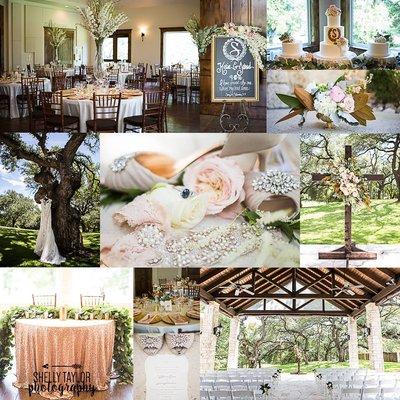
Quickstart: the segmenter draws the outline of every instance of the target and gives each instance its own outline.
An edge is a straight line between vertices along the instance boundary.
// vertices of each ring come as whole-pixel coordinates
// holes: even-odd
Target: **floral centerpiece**
[[[348,205],[360,206],[364,205],[369,207],[371,202],[367,184],[367,180],[363,177],[361,169],[354,158],[351,158],[345,162],[337,160],[331,162],[329,170],[332,173],[321,181],[329,187],[334,197],[343,201]]]
[[[294,41],[294,39],[289,32],[284,32],[279,38],[279,40],[283,43],[293,43]]]
[[[66,30],[63,28],[55,26],[51,20],[47,29],[47,30],[49,38],[49,43],[54,50],[55,54],[55,56],[54,61],[57,65],[59,61],[59,53],[58,55],[59,48],[64,41],[65,41],[67,37]]]
[[[77,7],[80,13],[83,21],[80,25],[89,32],[95,40],[96,48],[96,67],[99,74],[103,73],[103,48],[104,40],[111,35],[123,24],[129,20],[123,12],[117,12],[114,0],[89,0],[88,4],[85,8]]]
[[[376,43],[389,43],[392,39],[392,38],[391,34],[383,34],[378,32],[374,37],[375,44]]]
[[[366,126],[368,121],[376,119],[372,109],[368,104],[369,96],[367,92],[367,86],[372,77],[354,83],[350,82],[346,75],[342,75],[333,83],[327,83],[311,84],[305,89],[297,86],[294,90],[294,96],[283,94],[277,94],[281,101],[291,108],[291,112],[276,123],[284,121],[297,116],[302,117],[299,127],[304,125],[307,112],[315,111],[317,114],[317,118],[326,123],[328,128],[332,128],[339,125],[341,121],[353,126],[360,125]]]
[[[202,28],[197,17],[193,16],[187,23],[185,28],[191,35],[198,48],[199,54],[202,55],[206,53],[208,47],[211,43],[214,36],[221,36],[226,35],[232,37],[237,37],[243,39],[258,65],[262,70],[266,65],[267,43],[267,39],[261,34],[263,29],[253,26],[237,25],[233,23],[225,23],[222,28],[216,25]]]

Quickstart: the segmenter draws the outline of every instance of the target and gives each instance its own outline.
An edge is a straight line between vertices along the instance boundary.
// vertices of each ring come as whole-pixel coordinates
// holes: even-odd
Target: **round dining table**
[[[73,320],[69,319],[64,321],[57,319],[18,319],[15,325],[15,345],[16,379],[14,386],[31,390],[36,385],[37,390],[42,397],[47,399],[62,398],[71,398],[73,394],[69,388],[73,385],[88,385],[96,391],[107,390],[111,374],[115,333],[115,322],[111,320]],[[63,389],[65,395],[59,397]],[[52,385],[57,385],[56,391]]]
[[[63,107],[65,115],[79,117],[80,119],[80,133],[87,133],[86,121],[94,119],[94,113],[93,100],[88,98],[80,99],[75,98],[75,96],[63,98]],[[124,125],[123,121],[125,117],[141,115],[143,103],[143,94],[129,97],[130,98],[122,98],[120,108],[118,123],[118,132],[123,132]]]
[[[21,80],[5,79],[0,79],[0,94],[5,94],[9,96],[10,100],[10,118],[12,119],[20,117],[17,104],[17,95],[22,94],[22,87]],[[51,83],[50,79],[45,78],[45,91],[51,91]],[[27,110],[25,110],[23,117],[27,116]]]

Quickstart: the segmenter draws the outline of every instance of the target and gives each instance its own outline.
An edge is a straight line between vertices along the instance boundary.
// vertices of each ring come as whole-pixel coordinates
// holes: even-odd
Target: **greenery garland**
[[[278,57],[278,59],[266,61],[267,69],[282,70],[280,69],[291,70],[343,70],[362,69],[366,70],[375,69],[396,69],[400,64],[400,57],[396,57],[396,62],[391,62],[383,61],[376,59],[367,58],[363,54],[353,59],[351,64],[339,62],[331,63],[322,63],[312,57],[305,57],[298,59],[286,59]]]
[[[227,36],[240,38],[245,42],[251,54],[252,54],[260,69],[265,69],[267,64],[267,39],[262,35],[262,31],[259,27],[241,25],[237,25],[233,23],[226,23],[221,27],[216,25],[212,26],[201,27],[199,19],[195,16],[192,16],[186,24],[185,28],[191,35],[198,49],[200,55],[204,55],[212,42],[213,36]]]
[[[92,313],[95,319],[105,319],[105,314],[109,314],[109,319],[115,321],[115,335],[113,355],[114,367],[115,371],[118,375],[118,383],[125,384],[129,384],[133,383],[133,354],[131,342],[132,336],[132,319],[127,308],[117,308],[107,305],[100,305],[93,307],[86,307],[79,309],[69,308],[67,312],[69,318],[73,319],[77,313],[79,320],[89,320]],[[13,358],[11,349],[14,343],[14,331],[16,320],[26,317],[26,313],[30,311],[30,318],[41,318],[47,310],[49,319],[59,319],[59,308],[40,306],[31,306],[25,307],[15,306],[6,311],[0,320],[0,382],[4,379],[12,367]]]

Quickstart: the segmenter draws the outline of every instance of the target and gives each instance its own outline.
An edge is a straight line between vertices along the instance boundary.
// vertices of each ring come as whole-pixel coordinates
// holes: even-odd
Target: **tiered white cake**
[[[390,35],[386,35],[378,34],[374,37],[374,42],[368,44],[368,50],[366,54],[368,57],[375,58],[387,58],[391,56],[389,47]]]
[[[304,55],[305,53],[303,50],[303,46],[301,42],[297,41],[294,40],[292,36],[288,33],[284,33],[280,38],[282,42],[282,50],[281,57],[286,58],[294,58],[292,59],[298,58]]]
[[[349,46],[348,41],[345,37],[344,27],[341,24],[341,10],[334,5],[331,5],[326,12],[327,20],[327,26],[324,27],[324,40],[320,44],[320,52],[315,54],[316,58],[325,60],[342,61],[350,60],[356,56],[356,54],[349,51]]]

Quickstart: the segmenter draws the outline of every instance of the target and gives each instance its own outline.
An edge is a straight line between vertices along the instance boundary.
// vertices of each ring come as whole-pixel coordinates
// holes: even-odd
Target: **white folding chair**
[[[255,399],[253,391],[245,390],[233,390],[232,392],[231,390],[232,399],[235,400],[253,400]]]
[[[344,388],[341,390],[340,399],[341,400],[361,400],[362,398],[362,389],[348,388]]]
[[[209,400],[232,400],[231,390],[213,390],[208,392],[209,398]]]
[[[231,390],[248,390],[248,384],[246,382],[240,381],[232,381],[230,382]]]
[[[209,392],[206,390],[200,390],[200,399],[203,400],[207,400],[211,399],[209,397]]]
[[[362,400],[379,400],[381,391],[378,387],[373,388],[371,387],[369,388],[364,388],[362,392]]]
[[[381,394],[381,400],[400,400],[400,387],[394,387],[390,388],[383,388]]]
[[[200,385],[201,389],[204,390],[213,390],[214,386],[213,382],[209,382],[207,381],[205,382],[201,382]]]

